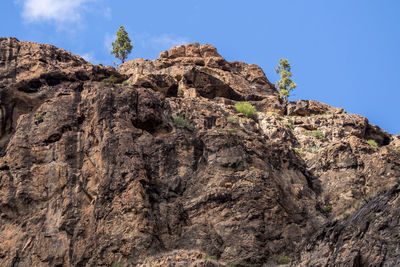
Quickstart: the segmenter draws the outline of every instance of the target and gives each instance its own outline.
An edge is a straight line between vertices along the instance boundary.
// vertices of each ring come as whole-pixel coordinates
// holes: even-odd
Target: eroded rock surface
[[[171,48],[154,61],[139,59],[124,63],[116,71],[113,67],[94,66],[80,58],[53,46],[19,41],[13,38],[0,38],[0,103],[1,107],[0,156],[0,266],[272,266],[289,261],[296,265],[311,261],[319,251],[317,246],[305,248],[305,243],[321,229],[331,231],[333,219],[356,218],[361,211],[372,212],[367,205],[362,206],[382,190],[388,190],[400,180],[399,139],[368,123],[367,119],[315,101],[299,101],[283,105],[275,89],[258,66],[237,62],[226,62],[211,45],[192,44]],[[250,101],[260,112],[255,120],[237,113],[234,106],[237,101]],[[386,256],[380,262],[389,264],[397,259]],[[361,256],[360,263],[377,262]],[[365,142],[374,139],[379,147],[373,147]],[[348,244],[331,242],[329,246],[340,246]],[[327,259],[328,265],[336,262],[332,259]],[[111,82],[101,82],[112,76]],[[320,247],[327,251],[325,242]]]
[[[299,259],[292,263],[292,266],[400,266],[400,249],[399,245],[400,237],[399,225],[400,213],[400,192],[399,185],[395,185],[394,187],[387,191],[380,194],[367,203],[348,218],[328,224],[309,240],[307,245],[302,249]]]
[[[248,64],[241,62],[228,62],[220,56],[214,47],[210,45],[204,45],[188,44],[174,47],[169,51],[165,51],[161,53],[158,59],[153,61],[149,60],[138,59],[127,62],[118,67],[119,72],[131,76],[128,80],[133,85],[137,85],[145,87],[150,87],[159,91],[168,92],[172,96],[201,97],[212,99],[219,97],[232,100],[241,101],[251,101],[261,111],[274,111],[283,114],[284,108],[274,87],[269,81],[260,67],[253,64]]]

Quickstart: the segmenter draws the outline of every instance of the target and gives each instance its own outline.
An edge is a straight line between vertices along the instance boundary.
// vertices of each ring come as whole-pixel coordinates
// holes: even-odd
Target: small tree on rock
[[[124,63],[128,55],[131,51],[133,47],[131,44],[131,41],[128,35],[123,26],[120,26],[119,31],[118,29],[116,41],[112,43],[113,48],[111,52],[111,54],[115,54],[115,57],[118,58]]]
[[[277,82],[276,86],[279,92],[282,99],[287,103],[290,95],[290,92],[296,88],[296,84],[292,81],[290,77],[292,77],[291,68],[289,63],[287,59],[280,59],[278,67],[275,69],[277,73],[279,73],[281,77],[281,79]]]

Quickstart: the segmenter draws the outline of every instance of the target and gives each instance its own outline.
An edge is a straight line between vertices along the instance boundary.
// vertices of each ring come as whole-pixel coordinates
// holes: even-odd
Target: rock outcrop
[[[400,251],[399,247],[400,235],[399,229],[400,209],[400,189],[398,184],[391,189],[378,195],[349,217],[340,221],[335,221],[327,225],[311,238],[301,251],[299,259],[292,263],[293,266],[400,266]]]
[[[298,101],[283,105],[275,89],[258,66],[224,60],[213,46],[192,44],[170,48],[155,61],[138,59],[124,63],[116,69],[99,65],[94,66],[81,58],[53,46],[19,41],[13,38],[0,38],[0,45],[0,226],[0,266],[273,266],[279,263],[296,265],[311,264],[346,264],[351,261],[364,265],[397,263],[397,250],[390,255],[383,251],[364,255],[360,249],[357,255],[351,251],[329,252],[334,246],[337,250],[348,245],[367,244],[374,235],[374,227],[367,236],[354,235],[350,244],[346,238],[328,239],[324,233],[347,236],[359,220],[371,214],[390,214],[390,223],[380,225],[384,234],[377,245],[390,241],[386,235],[397,226],[395,206],[376,211],[374,207],[384,207],[385,203],[395,203],[396,185],[400,177],[399,137],[390,135],[361,116],[346,114],[344,110],[314,101]],[[254,120],[237,113],[233,105],[239,101],[249,101],[260,111]],[[322,251],[327,258],[323,261],[315,260]],[[374,139],[379,147],[373,147],[365,142]]]

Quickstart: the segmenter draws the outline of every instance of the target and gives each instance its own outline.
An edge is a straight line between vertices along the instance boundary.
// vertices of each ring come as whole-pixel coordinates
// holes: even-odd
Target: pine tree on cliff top
[[[275,69],[277,73],[279,73],[281,77],[281,79],[277,82],[276,86],[279,92],[282,99],[287,103],[290,95],[290,92],[295,89],[297,85],[291,80],[292,75],[291,71],[291,67],[287,59],[280,59],[278,67]]]
[[[124,63],[128,55],[131,51],[133,47],[131,44],[131,41],[128,35],[123,26],[120,26],[119,31],[118,29],[116,41],[112,43],[113,48],[111,52],[111,54],[115,54],[115,58],[118,58]]]

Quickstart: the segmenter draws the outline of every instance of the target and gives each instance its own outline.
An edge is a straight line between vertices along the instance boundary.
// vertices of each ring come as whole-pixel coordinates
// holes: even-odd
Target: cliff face
[[[0,37],[0,266],[170,266],[271,266],[289,261],[293,265],[334,265],[351,263],[355,266],[396,263],[400,252],[389,233],[398,228],[397,183],[400,178],[400,137],[388,134],[362,116],[346,114],[344,110],[313,101],[296,101],[283,106],[275,89],[258,66],[224,60],[212,46],[191,44],[172,48],[153,61],[138,59],[124,63],[116,70],[111,67],[95,66],[59,48]],[[234,104],[239,101],[250,101],[259,111],[256,119],[249,119],[235,111]],[[352,228],[371,221],[359,236]],[[372,239],[380,250],[372,252],[367,250]],[[376,149],[365,142],[374,139],[380,145]],[[108,77],[114,78],[115,83],[103,82]]]

